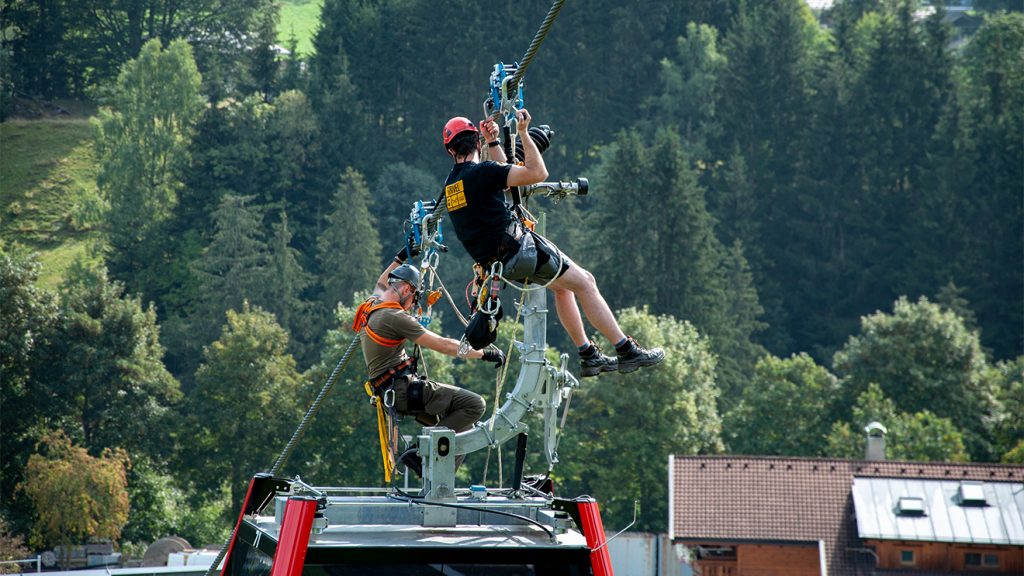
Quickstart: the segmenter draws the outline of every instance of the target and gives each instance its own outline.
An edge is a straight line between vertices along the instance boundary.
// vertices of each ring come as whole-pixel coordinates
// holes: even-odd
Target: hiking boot
[[[581,377],[591,377],[596,376],[603,372],[610,372],[618,370],[618,360],[614,357],[604,355],[596,345],[592,344],[594,351],[588,356],[581,356],[581,372],[580,370]]]
[[[618,358],[618,371],[621,373],[628,373],[637,370],[638,368],[656,365],[665,359],[665,352],[660,348],[646,349],[640,346],[630,337],[625,344],[621,348],[617,348]]]
[[[413,471],[418,477],[422,478],[422,459],[418,454],[416,448],[410,448],[403,453],[399,458],[399,461],[407,467],[407,469]]]

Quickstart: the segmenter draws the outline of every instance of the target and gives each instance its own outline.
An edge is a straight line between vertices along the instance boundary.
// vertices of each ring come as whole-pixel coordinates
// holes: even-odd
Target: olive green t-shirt
[[[382,308],[370,314],[367,325],[376,335],[386,339],[404,339],[408,341],[414,341],[427,331],[412,315],[402,310],[391,308]],[[377,343],[367,335],[365,329],[360,334],[363,354],[367,367],[367,371],[371,378],[375,378],[408,358],[405,348],[405,342],[398,346],[392,347],[384,346]]]

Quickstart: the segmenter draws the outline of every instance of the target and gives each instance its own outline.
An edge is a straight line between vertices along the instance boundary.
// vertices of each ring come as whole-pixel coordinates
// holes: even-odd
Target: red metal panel
[[[253,493],[253,488],[257,481],[255,477],[251,479],[237,522],[230,541],[228,545],[228,549],[223,561],[222,566],[221,576],[227,576],[227,572],[230,564],[231,555],[241,523]]]
[[[270,576],[301,576],[311,533],[312,525],[316,511],[316,499],[308,497],[293,497],[288,499],[285,510],[280,531],[278,544],[275,552]]]
[[[597,502],[591,499],[579,499],[578,506],[582,524],[582,528],[587,544],[591,551],[591,562],[594,576],[613,576],[613,570],[608,549],[604,529]]]

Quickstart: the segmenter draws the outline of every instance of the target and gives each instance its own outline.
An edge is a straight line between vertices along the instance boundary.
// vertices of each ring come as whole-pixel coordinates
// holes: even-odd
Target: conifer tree
[[[333,191],[323,191],[318,185],[318,174],[322,168],[318,163],[321,140],[316,118],[306,94],[295,90],[289,90],[280,94],[266,112],[263,133],[259,136],[264,139],[266,152],[262,186],[266,203],[286,206],[290,217],[295,246],[302,254],[304,266],[315,264],[316,236],[322,225],[322,220],[328,209],[329,199]]]
[[[247,65],[248,71],[246,84],[250,87],[251,91],[260,95],[265,101],[269,102],[276,96],[278,89],[278,62],[276,49],[277,29],[279,18],[279,10],[276,5],[271,9],[264,9],[255,16],[255,25],[254,44],[247,52]]]
[[[677,135],[663,130],[648,153],[649,164],[644,167],[647,174],[645,201],[638,207],[646,216],[645,224],[653,237],[644,250],[652,253],[653,265],[661,280],[654,285],[654,298],[649,302],[653,310],[689,320],[705,334],[720,334],[726,322],[724,304],[724,281],[721,265],[726,253],[714,232],[714,222],[706,207],[704,192]],[[633,269],[634,278],[642,278],[651,270]],[[633,230],[631,234],[641,234],[641,230]]]
[[[266,280],[269,274],[269,250],[263,229],[263,208],[250,204],[254,197],[226,194],[214,214],[215,232],[209,244],[192,265],[192,272],[197,276],[197,299],[184,331],[186,340],[178,345],[187,361],[182,368],[195,367],[203,347],[216,338],[225,311],[241,309],[244,301],[265,302],[268,294]]]
[[[970,257],[968,264],[971,279],[962,281],[985,329],[983,333],[986,340],[1000,358],[1015,358],[1024,348],[1024,333],[1020,329],[1024,322],[1024,273],[1021,268],[1024,257],[1024,243],[1021,239],[1021,223],[1024,218],[1024,197],[1020,192],[1024,176],[1024,14],[1016,12],[988,17],[964,51],[963,102],[970,120],[969,133],[981,162],[967,199],[966,213],[973,215],[969,237]]]
[[[331,189],[347,166],[362,167],[363,153],[367,149],[365,140],[366,120],[357,85],[352,79],[347,45],[355,36],[343,33],[344,24],[353,14],[361,13],[351,0],[328,0],[321,11],[320,26],[313,40],[314,54],[310,60],[310,78],[309,97],[316,113],[323,145],[321,150],[325,172],[317,183],[325,189]]]
[[[738,242],[742,244],[744,258],[748,263],[754,278],[753,285],[760,286],[765,280],[765,271],[770,267],[764,260],[762,229],[763,224],[758,211],[758,202],[749,178],[745,160],[736,150],[726,163],[722,166],[708,190],[708,207],[716,221],[716,232],[724,245],[732,245]]]
[[[405,239],[408,228],[404,223],[414,203],[419,200],[428,201],[436,200],[439,193],[440,175],[429,173],[401,162],[384,166],[373,187],[373,201],[370,209],[378,225],[379,236],[383,245],[389,248],[400,245]]]
[[[304,59],[298,51],[298,40],[293,28],[286,41],[285,48],[289,51],[284,63],[279,82],[279,86],[282,91],[296,90],[297,91],[305,92],[307,82],[308,78],[303,66]]]
[[[721,138],[721,126],[717,116],[719,77],[726,63],[717,46],[718,31],[711,26],[690,22],[687,26],[685,35],[677,39],[675,56],[662,60],[660,78],[663,92],[656,98],[652,116],[655,123],[662,124],[665,118],[670,118],[677,123],[684,145],[694,158],[706,160],[710,157],[709,143]]]
[[[342,176],[331,205],[331,212],[326,220],[326,227],[318,242],[318,256],[321,268],[321,283],[323,303],[328,310],[333,310],[338,302],[347,302],[356,291],[371,290],[381,270],[381,247],[377,234],[376,222],[370,211],[370,198],[368,189],[362,175],[350,168]]]
[[[311,305],[303,297],[303,293],[313,282],[312,276],[305,271],[300,262],[301,255],[292,245],[292,235],[287,212],[282,209],[279,215],[279,222],[273,224],[273,236],[268,246],[269,252],[267,274],[265,278],[266,302],[267,310],[275,316],[279,324],[290,332],[293,349],[297,352],[296,356],[305,351],[305,345],[316,340],[311,327]]]
[[[653,298],[655,288],[647,283],[637,280],[655,265],[653,250],[649,240],[654,228],[649,225],[647,212],[635,204],[637,200],[644,202],[652,192],[647,189],[645,169],[650,163],[647,157],[648,152],[641,142],[639,134],[635,131],[621,133],[601,167],[596,183],[603,192],[596,198],[587,223],[592,230],[601,230],[612,234],[591,235],[586,250],[579,256],[582,264],[590,269],[598,279],[603,295],[613,308],[625,305],[642,305]]]
[[[196,263],[195,269],[199,273],[203,288],[203,295],[213,302],[218,310],[240,309],[242,301],[249,299],[262,299],[264,295],[268,250],[263,231],[263,208],[250,204],[254,197],[248,196],[225,195],[214,215],[216,231],[210,244]]]
[[[717,372],[717,381],[722,393],[720,400],[720,410],[723,414],[728,411],[744,389],[749,387],[756,363],[768,352],[756,341],[757,335],[768,327],[762,320],[764,310],[759,301],[752,274],[745,257],[743,244],[737,239],[724,256],[722,265],[724,280],[724,306],[721,323],[715,335],[714,348],[719,357]]]
[[[718,148],[720,158],[741,156],[746,168],[746,178],[757,202],[756,211],[762,224],[762,242],[747,244],[755,257],[752,263],[756,275],[762,280],[759,289],[766,304],[766,319],[773,328],[768,340],[785,346],[789,338],[786,309],[790,307],[783,280],[801,276],[803,271],[786,260],[790,247],[791,217],[799,211],[799,197],[795,194],[800,172],[806,161],[803,152],[804,140],[810,130],[810,100],[813,63],[820,50],[820,28],[802,0],[784,0],[770,3],[742,3],[722,47],[727,63],[721,75],[719,115],[724,130]],[[758,247],[764,248],[764,257],[756,257]]]

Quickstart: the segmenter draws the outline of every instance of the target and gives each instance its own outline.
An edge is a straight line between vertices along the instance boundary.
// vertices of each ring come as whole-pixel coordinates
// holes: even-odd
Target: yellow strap
[[[394,468],[393,454],[389,448],[388,437],[389,425],[387,421],[388,418],[384,411],[382,399],[378,397],[374,403],[377,414],[377,426],[382,458],[382,465],[386,484],[391,482],[391,473]],[[372,386],[368,380],[364,384],[364,389],[371,398],[375,397]]]

